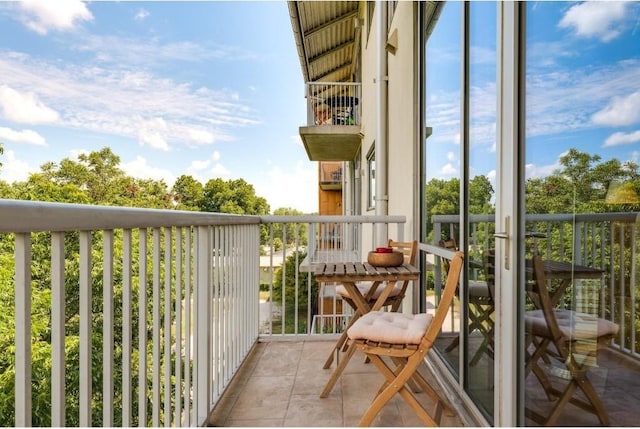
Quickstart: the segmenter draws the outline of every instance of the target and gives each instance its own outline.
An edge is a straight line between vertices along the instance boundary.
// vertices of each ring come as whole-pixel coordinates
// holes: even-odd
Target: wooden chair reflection
[[[541,255],[535,254],[533,258],[533,281],[529,282],[529,294],[539,308],[525,312],[525,331],[527,335],[527,349],[533,349],[533,353],[527,356],[525,371],[525,378],[532,372],[541,384],[549,400],[557,401],[548,416],[543,416],[527,407],[524,414],[541,425],[555,426],[560,415],[566,405],[570,403],[595,414],[604,426],[610,425],[606,409],[588,377],[589,366],[594,364],[597,351],[608,346],[620,328],[617,324],[591,315],[563,309],[554,308],[548,289]],[[560,379],[566,378],[567,382],[562,391],[555,389],[548,376],[553,375]],[[578,389],[582,391],[586,400],[574,396]]]
[[[494,251],[492,249],[484,252],[482,266],[485,276],[485,281],[468,280],[468,315],[469,319],[468,332],[470,333],[476,331],[480,333],[482,337],[482,341],[480,345],[476,350],[470,362],[470,365],[475,365],[485,353],[493,359],[493,334],[494,326],[493,315],[495,310],[494,299],[493,301],[495,280],[494,269]],[[455,239],[440,240],[439,246],[451,250],[458,250]],[[450,352],[459,346],[460,335],[454,337],[445,350],[446,352]],[[445,269],[448,269],[448,261],[443,261]]]
[[[409,314],[393,312],[372,311],[359,318],[348,330],[349,341],[354,342],[357,349],[363,351],[384,376],[386,380],[383,384],[361,420],[359,426],[369,426],[380,411],[392,398],[396,393],[400,394],[426,425],[434,426],[440,423],[442,411],[449,408],[417,370],[426,355],[431,349],[441,328],[454,296],[462,267],[463,253],[457,251],[449,267],[446,284],[435,314]],[[435,403],[434,411],[430,414],[419,402],[407,386],[409,382],[416,382]],[[390,366],[391,362],[385,361],[383,357],[389,357],[395,367]]]

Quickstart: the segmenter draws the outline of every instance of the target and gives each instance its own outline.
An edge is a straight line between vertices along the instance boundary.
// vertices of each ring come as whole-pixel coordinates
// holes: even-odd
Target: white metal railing
[[[351,316],[347,310],[336,313],[337,299],[326,290],[316,290],[311,270],[321,254],[362,255],[363,246],[369,248],[380,241],[377,226],[384,225],[393,239],[404,240],[404,216],[241,216],[206,213],[7,200],[0,200],[0,274],[11,272],[10,276],[0,276],[0,302],[15,330],[2,334],[5,362],[0,361],[0,375],[13,374],[12,414],[3,416],[5,426],[195,426],[203,425],[258,338],[284,338],[337,333]],[[271,298],[265,305],[259,303],[260,241],[270,254],[268,292],[270,299],[278,288],[282,291],[278,303]],[[331,228],[344,234],[332,236],[331,247],[324,246],[320,233]],[[277,271],[293,272],[291,288],[285,275],[278,285],[274,280]],[[333,308],[325,311],[326,297],[333,301]],[[278,241],[287,244],[276,251]]]
[[[366,260],[367,250],[373,248],[375,243],[385,242],[390,237],[401,241],[405,239],[404,234],[405,216],[330,216],[305,215],[301,216],[261,216],[262,222],[269,226],[271,247],[267,250],[272,257],[268,268],[270,276],[265,286],[268,290],[269,301],[261,303],[262,309],[260,337],[264,339],[278,337],[305,336],[319,334],[336,334],[351,316],[351,311],[334,293],[335,285],[327,284],[317,285],[313,273],[315,264],[339,260],[361,261]],[[274,228],[278,225],[286,225],[279,227],[281,242],[290,243],[288,248],[275,249],[272,245],[275,241]],[[380,237],[377,226],[381,224],[387,227],[389,237]],[[278,270],[290,273],[289,277],[278,276]],[[276,255],[282,266],[274,262]]]
[[[536,243],[527,243],[528,247],[534,244],[545,257],[601,268],[604,272],[603,281],[592,284],[585,284],[573,289],[573,303],[579,311],[596,312],[601,317],[619,323],[620,331],[615,342],[617,349],[640,360],[640,315],[637,310],[640,287],[640,213],[625,212],[619,213],[563,214],[528,214],[525,218],[526,231],[537,232],[543,237],[533,239]],[[470,215],[469,220],[470,228],[469,249],[470,258],[481,259],[482,250],[493,247],[494,215]],[[432,217],[434,247],[441,238],[454,237],[458,241],[459,215],[437,215]],[[436,273],[435,280],[439,281],[440,276]],[[440,265],[436,260],[436,272]]]
[[[307,112],[307,124],[311,126],[315,125],[361,125],[361,83],[327,82],[310,82],[306,84]]]
[[[12,248],[14,306],[3,311],[15,312],[15,414],[9,426],[51,425],[116,426],[204,425],[209,413],[258,337],[258,271],[259,217],[18,201],[0,200],[0,242],[5,250]],[[51,348],[50,392],[38,390],[48,383],[33,383],[33,373],[42,376],[40,341]],[[50,320],[44,320],[38,303],[44,290],[51,293]],[[50,341],[37,337],[43,324],[50,325]],[[50,394],[51,413],[47,415],[39,398]],[[7,293],[8,284],[0,285]]]

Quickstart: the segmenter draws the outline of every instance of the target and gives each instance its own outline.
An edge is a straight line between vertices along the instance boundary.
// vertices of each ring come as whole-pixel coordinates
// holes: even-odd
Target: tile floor
[[[214,411],[209,426],[264,427],[355,427],[384,379],[372,364],[364,364],[364,355],[357,351],[328,398],[320,398],[319,394],[334,368],[323,370],[322,367],[335,341],[273,341],[259,343],[238,374]],[[424,425],[402,398],[396,396],[377,417],[372,426],[387,427],[415,427]],[[462,423],[458,417],[443,415],[441,426],[460,427]],[[416,396],[430,410],[431,400],[423,393]]]

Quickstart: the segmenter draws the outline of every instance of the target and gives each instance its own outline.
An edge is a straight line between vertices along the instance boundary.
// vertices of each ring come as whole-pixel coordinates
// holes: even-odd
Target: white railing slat
[[[131,419],[132,415],[132,343],[133,339],[132,332],[132,229],[124,229],[123,234],[122,293],[122,336],[123,340],[122,347],[122,423],[123,427],[131,427],[132,423]]]
[[[15,359],[15,427],[31,426],[31,410],[32,406],[31,391],[31,275],[31,238],[30,233],[20,233],[15,235],[15,247],[14,251],[15,263],[15,340],[16,344]]]
[[[103,427],[109,427],[113,426],[113,404],[114,390],[113,381],[114,359],[113,355],[114,349],[114,336],[113,323],[114,319],[113,302],[113,298],[114,242],[114,234],[112,230],[105,230],[103,233],[103,338]]]
[[[92,386],[92,279],[91,275],[92,265],[92,246],[91,231],[81,231],[79,236],[80,242],[80,289],[79,293],[80,305],[80,357],[79,380],[80,384],[79,389],[79,418],[80,426],[88,427],[93,426],[91,410]]]
[[[153,308],[152,313],[152,405],[152,424],[155,428],[160,426],[160,402],[161,398],[160,391],[160,319],[161,315],[160,298],[160,292],[161,284],[160,280],[161,274],[161,228],[153,228],[153,278],[152,301]]]
[[[51,237],[51,288],[52,312],[51,316],[52,372],[52,390],[52,426],[61,427],[65,425],[65,302],[65,255],[64,232],[52,232]]]
[[[148,374],[147,367],[147,357],[146,353],[147,347],[147,314],[146,310],[138,307],[138,348],[139,352],[138,389],[138,423],[139,427],[147,427],[147,399],[148,391],[147,378]],[[139,236],[139,303],[147,303],[147,229],[139,229]]]

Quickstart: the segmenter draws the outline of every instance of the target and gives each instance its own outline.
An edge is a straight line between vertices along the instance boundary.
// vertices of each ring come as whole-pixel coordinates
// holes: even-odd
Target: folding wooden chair
[[[525,415],[541,425],[555,426],[558,418],[566,405],[570,403],[595,414],[603,426],[609,426],[609,421],[606,409],[587,375],[589,366],[594,364],[597,351],[608,346],[620,327],[613,322],[590,315],[570,310],[554,308],[547,286],[543,264],[540,254],[533,257],[533,269],[534,281],[530,282],[528,293],[539,308],[525,312],[525,331],[527,335],[527,349],[534,347],[533,354],[528,354],[525,369],[525,377],[533,372],[545,391],[549,400],[556,402],[548,416],[543,416],[527,407]],[[568,380],[562,391],[555,388],[549,379],[549,375],[556,375],[558,379]],[[574,395],[579,388],[583,392],[585,400]]]
[[[409,314],[393,312],[373,311],[361,316],[348,330],[349,341],[354,342],[357,349],[363,351],[380,371],[386,379],[360,422],[358,426],[369,426],[380,411],[392,398],[396,393],[400,394],[426,425],[434,426],[440,423],[443,410],[451,411],[444,402],[419,372],[418,369],[426,355],[431,349],[441,328],[454,296],[462,267],[463,253],[458,251],[451,262],[445,287],[439,304],[435,314]],[[406,385],[411,381],[415,382],[436,402],[432,415],[425,409]],[[390,367],[383,357],[390,357],[396,368]]]
[[[404,254],[405,262],[414,266],[417,254],[417,241],[402,242],[388,239],[388,247],[393,247],[395,251],[399,251]],[[395,286],[383,305],[383,307],[390,307],[390,311],[398,311],[405,296],[410,281],[405,281],[400,284]],[[372,283],[363,283],[356,285],[369,304],[375,303],[383,289],[377,281]],[[336,294],[342,298],[354,311],[347,328],[361,316],[361,315],[346,289],[343,285],[336,286]],[[334,357],[334,350],[337,351],[345,346],[343,351],[346,351],[346,345],[347,335],[345,329],[325,363],[322,369],[328,369],[332,364]]]

